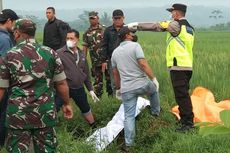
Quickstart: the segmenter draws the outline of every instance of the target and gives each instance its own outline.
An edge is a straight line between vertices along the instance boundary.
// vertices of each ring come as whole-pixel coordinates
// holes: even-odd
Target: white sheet
[[[114,116],[110,122],[104,127],[96,130],[92,135],[88,137],[86,141],[94,144],[95,146],[96,151],[99,152],[106,148],[106,146],[110,144],[114,139],[121,131],[124,127],[124,111],[123,104],[121,104],[118,111]],[[150,105],[150,102],[147,100],[141,97],[139,97],[137,101],[136,114],[135,116],[137,116],[141,111],[144,108],[148,105]]]

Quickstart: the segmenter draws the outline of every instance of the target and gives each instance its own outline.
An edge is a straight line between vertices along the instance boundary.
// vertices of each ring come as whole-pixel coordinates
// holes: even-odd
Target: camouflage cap
[[[16,20],[14,28],[14,30],[17,29],[21,30],[23,32],[29,34],[27,33],[34,32],[36,29],[36,25],[32,20],[24,18],[25,19],[20,19]]]
[[[92,12],[89,12],[89,18],[93,17],[94,18],[98,16],[98,12],[94,11],[90,11]]]

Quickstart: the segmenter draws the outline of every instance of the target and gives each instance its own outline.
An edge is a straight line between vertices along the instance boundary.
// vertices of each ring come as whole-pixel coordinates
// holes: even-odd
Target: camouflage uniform
[[[103,33],[105,29],[105,27],[99,24],[98,25],[96,28],[90,27],[88,29],[84,34],[83,37],[83,46],[86,46],[89,50],[92,66],[91,70],[91,74],[94,79],[94,84],[93,84],[96,95],[100,98],[103,93],[103,77],[102,66],[102,62],[100,54],[101,49],[100,48],[101,42],[103,38]],[[112,92],[111,83],[108,71],[106,70],[105,74],[106,82],[106,90],[108,94],[108,95],[112,95]],[[91,12],[90,11],[89,16],[92,14],[97,15],[97,12]]]
[[[6,126],[8,129],[8,134],[6,142],[6,147],[9,152],[27,152],[31,138],[33,139],[35,149],[39,150],[39,152],[54,152],[57,144],[54,126],[56,125],[56,112],[54,102],[54,82],[63,80],[66,78],[61,61],[56,52],[48,47],[37,44],[34,39],[26,39],[19,43],[14,47],[4,56],[0,60],[0,87],[5,88],[9,87],[9,96],[6,117]],[[20,29],[27,28],[35,28],[35,24],[31,21],[27,19],[21,19],[16,21],[16,28]]]

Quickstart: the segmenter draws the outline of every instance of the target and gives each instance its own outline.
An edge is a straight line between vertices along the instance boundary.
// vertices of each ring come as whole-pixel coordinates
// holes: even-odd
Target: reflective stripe
[[[167,43],[167,47],[169,44],[173,39],[173,37],[171,35],[167,40],[166,45]]]
[[[179,37],[175,37],[176,41],[184,48],[185,48],[185,44]]]
[[[187,71],[192,71],[192,67],[188,67],[178,66],[172,66],[167,68],[169,69],[167,70],[176,70],[181,71],[179,70],[184,71],[186,70]]]
[[[185,43],[178,37],[174,37],[170,36],[166,43],[167,43],[167,47],[168,46],[170,42],[174,39],[184,48],[185,48]]]

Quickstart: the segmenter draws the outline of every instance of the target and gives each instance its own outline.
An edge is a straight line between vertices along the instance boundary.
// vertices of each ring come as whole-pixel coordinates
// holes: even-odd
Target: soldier
[[[67,32],[70,29],[69,25],[61,20],[60,20],[55,17],[55,9],[52,7],[48,7],[46,10],[46,16],[48,20],[46,24],[45,25],[44,30],[43,41],[43,45],[47,46],[55,50],[59,49],[65,45],[65,40]]]
[[[103,77],[102,66],[102,62],[100,54],[101,49],[100,48],[101,43],[103,36],[103,32],[104,34],[105,27],[99,23],[99,20],[98,13],[94,11],[93,11],[89,13],[89,18],[90,26],[83,36],[83,50],[86,54],[87,56],[87,51],[89,50],[92,66],[91,70],[91,74],[94,79],[94,84],[93,84],[96,95],[100,98],[102,96],[103,92]],[[107,70],[103,73],[105,74],[106,82],[106,90],[108,94],[108,95],[112,95],[112,90],[111,86],[110,77],[108,72]]]
[[[56,152],[57,141],[56,134],[54,127],[56,124],[56,113],[54,101],[54,86],[64,100],[63,113],[66,118],[72,118],[73,114],[69,99],[68,93],[69,89],[67,85],[66,78],[61,61],[56,52],[48,47],[43,46],[36,43],[34,37],[36,29],[36,25],[29,19],[20,19],[16,21],[14,29],[14,35],[17,45],[7,52],[5,56],[0,59],[0,100],[1,100],[6,89],[9,88],[9,96],[7,108],[6,125],[8,132],[6,143],[7,150],[12,153],[19,152],[28,152],[30,141],[32,138],[35,152]]]
[[[17,14],[12,10],[10,9],[5,9],[0,12],[0,56],[4,54],[10,49],[14,46],[14,40],[10,37],[12,37],[12,30],[15,20],[19,19],[18,18]],[[5,121],[6,109],[8,96],[6,91],[5,94],[5,95],[2,101],[1,103],[0,101],[0,149],[4,144],[6,134]]]

